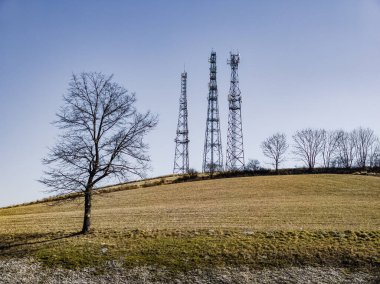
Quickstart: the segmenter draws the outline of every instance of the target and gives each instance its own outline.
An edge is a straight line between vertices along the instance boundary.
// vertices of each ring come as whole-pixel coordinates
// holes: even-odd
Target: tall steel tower
[[[240,60],[239,54],[230,53],[230,58],[227,62],[231,67],[231,77],[229,95],[228,97],[229,105],[228,130],[227,139],[226,166],[226,170],[243,170],[245,165],[244,160],[243,135],[242,130],[241,107],[241,93],[239,87],[238,69],[238,65]]]
[[[179,103],[179,114],[176,134],[175,143],[176,143],[175,150],[174,166],[173,173],[188,173],[189,167],[189,161],[188,146],[189,142],[188,135],[188,121],[187,98],[187,72],[184,71],[181,75],[181,93]]]
[[[208,106],[206,126],[205,139],[203,159],[203,172],[208,172],[212,173],[216,171],[223,171],[223,164],[222,147],[221,140],[220,125],[218,105],[218,94],[216,76],[216,52],[212,51],[209,59],[210,65],[210,80],[209,85]]]

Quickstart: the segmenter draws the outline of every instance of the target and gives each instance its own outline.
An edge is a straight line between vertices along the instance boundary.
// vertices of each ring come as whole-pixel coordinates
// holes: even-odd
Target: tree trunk
[[[82,232],[84,234],[88,233],[90,229],[91,221],[91,210],[92,192],[92,188],[88,188],[85,192],[85,197],[84,212],[84,216]]]

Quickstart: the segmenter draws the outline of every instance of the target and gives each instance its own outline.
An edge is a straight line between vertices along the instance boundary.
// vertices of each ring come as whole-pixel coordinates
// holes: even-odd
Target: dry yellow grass
[[[296,175],[218,179],[157,186],[114,192],[95,197],[93,209],[93,233],[86,235],[77,235],[82,222],[82,204],[78,202],[54,206],[44,203],[0,209],[0,257],[12,258],[28,256],[49,266],[62,266],[68,268],[92,267],[102,270],[108,261],[119,261],[124,267],[147,266],[165,267],[173,272],[199,268],[221,266],[278,267],[307,265],[362,268],[377,271],[380,266],[380,177],[345,175]]]
[[[93,228],[99,230],[124,231],[130,229],[150,230],[161,229],[213,229],[217,228],[230,229],[244,229],[264,231],[275,230],[380,230],[380,181],[378,177],[348,175],[298,175],[296,176],[278,176],[231,178],[164,185],[110,193],[95,197],[93,208]],[[5,209],[0,209],[0,234],[21,233],[44,233],[61,231],[70,232],[80,229],[82,220],[82,204],[77,202],[54,206],[44,203]]]

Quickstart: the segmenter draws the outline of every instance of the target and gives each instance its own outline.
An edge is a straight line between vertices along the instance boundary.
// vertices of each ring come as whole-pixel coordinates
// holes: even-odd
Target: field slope
[[[292,175],[286,176],[251,177],[221,179],[163,185],[109,193],[95,197],[93,212],[93,233],[83,236],[74,234],[81,228],[82,206],[80,202],[66,203],[58,206],[46,203],[0,209],[0,256],[4,258],[30,257],[48,266],[60,266],[68,268],[79,268],[89,266],[101,268],[111,261],[117,260],[123,267],[150,266],[164,267],[173,272],[205,267],[244,266],[256,268],[298,266],[326,266],[374,269],[380,268],[380,178],[369,176],[345,175]]]

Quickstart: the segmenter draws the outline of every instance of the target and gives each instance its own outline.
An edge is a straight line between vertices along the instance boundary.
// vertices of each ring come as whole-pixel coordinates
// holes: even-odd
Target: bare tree
[[[369,153],[369,166],[372,167],[379,167],[380,165],[380,143],[379,139],[376,139],[376,141],[371,147]]]
[[[260,166],[260,162],[256,159],[249,159],[249,160],[246,166],[245,167],[246,170],[252,171],[256,171],[260,169],[261,168]]]
[[[310,170],[315,167],[317,158],[321,153],[323,149],[323,143],[324,139],[325,131],[320,129],[312,129],[308,128],[301,130],[297,131],[293,136],[294,145],[293,146],[293,154],[307,166]]]
[[[262,142],[261,147],[264,155],[271,160],[271,164],[275,167],[276,172],[278,172],[278,168],[280,163],[284,161],[285,157],[285,154],[288,148],[289,147],[286,139],[286,135],[282,133],[277,133],[269,137],[264,141]]]
[[[323,166],[326,168],[330,168],[337,152],[339,140],[341,133],[340,131],[324,131],[322,147],[322,154]]]
[[[355,153],[354,140],[352,132],[347,132],[339,129],[337,151],[338,159],[338,163],[341,167],[348,168],[352,168],[355,157]]]
[[[375,143],[377,139],[372,129],[359,127],[352,132],[353,138],[353,143],[355,148],[356,158],[357,165],[362,168],[366,168],[367,162],[369,158],[369,153],[371,148]]]
[[[82,193],[78,196],[84,196],[84,215],[82,233],[86,233],[90,230],[91,220],[92,195],[95,189],[103,182],[114,179],[125,180],[131,175],[143,176],[148,166],[149,158],[147,154],[148,145],[144,143],[143,138],[157,123],[157,117],[148,112],[140,114],[135,107],[136,97],[118,84],[112,81],[112,76],[107,77],[103,74],[94,72],[77,75],[73,75],[69,85],[68,93],[63,96],[64,104],[57,114],[58,119],[54,122],[62,132],[55,146],[51,148],[47,157],[43,161],[48,167],[40,181],[48,187],[50,191],[59,195],[71,193]]]

